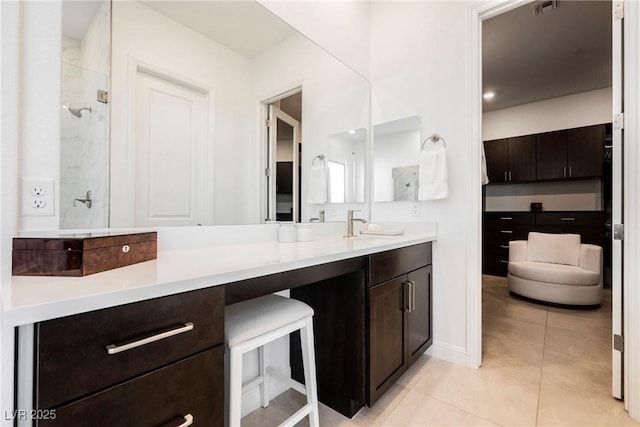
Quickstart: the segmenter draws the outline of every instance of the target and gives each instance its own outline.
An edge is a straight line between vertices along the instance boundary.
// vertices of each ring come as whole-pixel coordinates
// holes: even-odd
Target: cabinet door
[[[411,291],[413,300],[411,308],[408,312],[408,346],[409,366],[423,354],[432,342],[432,317],[431,308],[432,286],[431,276],[432,274],[432,266],[430,265],[409,273],[408,280],[413,283]]]
[[[487,162],[487,173],[490,183],[507,182],[508,160],[508,139],[504,139],[494,140],[484,142],[486,162]]]
[[[396,380],[406,369],[405,344],[406,319],[405,312],[406,306],[405,293],[407,276],[405,275],[377,285],[369,289],[369,306],[370,314],[369,333],[370,355],[369,392],[369,405],[373,404]]]
[[[514,137],[508,139],[508,166],[508,180],[513,182],[522,181],[532,181],[536,179],[536,135],[525,135],[527,136]]]
[[[550,132],[537,135],[537,151],[536,155],[537,169],[537,180],[554,179],[560,179],[565,177],[567,166],[567,130]]]
[[[575,178],[586,177],[600,177],[603,175],[604,155],[604,125],[595,125],[568,130],[567,138],[568,154],[568,168],[567,176]]]

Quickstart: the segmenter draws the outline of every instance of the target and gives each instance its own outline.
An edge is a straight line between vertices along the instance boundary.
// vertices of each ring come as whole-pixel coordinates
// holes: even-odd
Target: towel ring
[[[433,134],[424,140],[421,145],[421,151],[425,150],[424,149],[424,146],[427,141],[431,141],[432,143],[436,143],[440,141],[440,139],[443,143],[444,147],[446,147],[446,143],[445,139],[441,136],[437,134]]]
[[[316,156],[315,156],[312,161],[312,166],[314,166],[316,160],[319,159],[322,161],[326,160],[325,159],[325,155],[324,154],[320,154]]]

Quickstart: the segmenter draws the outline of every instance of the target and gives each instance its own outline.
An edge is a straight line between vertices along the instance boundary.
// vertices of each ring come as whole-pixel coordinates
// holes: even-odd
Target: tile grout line
[[[544,367],[546,347],[546,342],[548,323],[549,311],[545,310],[546,314],[545,315],[545,324],[543,344],[541,365],[539,381],[538,382],[538,394],[536,410],[536,414],[535,425],[538,426],[538,420],[540,413],[540,405],[542,384],[542,380]]]

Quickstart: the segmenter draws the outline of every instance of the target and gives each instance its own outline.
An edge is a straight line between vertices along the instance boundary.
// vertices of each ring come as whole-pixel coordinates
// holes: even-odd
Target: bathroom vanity
[[[319,237],[313,242],[286,243],[266,242],[158,252],[158,259],[82,278],[12,277],[5,288],[5,320],[18,328],[17,399],[15,409],[34,409],[39,426],[71,425],[191,425],[222,426],[224,415],[224,305],[291,288],[291,297],[305,301],[315,309],[314,326],[319,399],[349,418],[366,405],[372,405],[432,342],[431,307],[431,243],[435,238],[435,226],[398,236],[345,238],[338,236]],[[302,376],[296,353],[300,350],[292,339],[292,376]]]

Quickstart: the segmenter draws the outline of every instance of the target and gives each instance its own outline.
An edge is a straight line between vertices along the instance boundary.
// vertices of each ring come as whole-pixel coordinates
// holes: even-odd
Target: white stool
[[[310,426],[315,427],[319,426],[314,349],[313,321],[313,309],[300,301],[276,295],[267,295],[261,297],[227,306],[225,310],[225,339],[228,350],[229,367],[227,377],[229,394],[227,407],[229,425],[235,427],[241,425],[241,404],[243,388],[259,385],[262,407],[268,406],[269,401],[264,351],[264,345],[300,329],[301,344],[306,387],[288,377],[274,373],[293,388],[307,396],[307,404],[286,420],[281,426],[293,426],[309,414]],[[258,347],[260,366],[260,372],[257,378],[243,385],[242,380],[242,368],[243,354]]]

